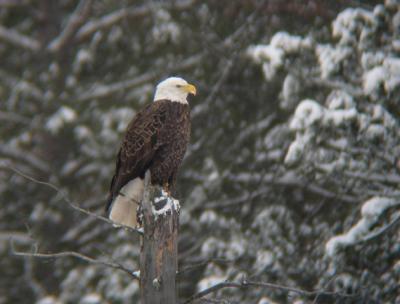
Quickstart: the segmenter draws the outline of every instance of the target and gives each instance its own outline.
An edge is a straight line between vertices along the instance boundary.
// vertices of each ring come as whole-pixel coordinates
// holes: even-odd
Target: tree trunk
[[[144,232],[141,246],[140,267],[140,295],[142,304],[177,304],[177,299],[176,279],[177,265],[177,241],[179,221],[179,202],[168,196],[164,195],[160,195],[161,191],[161,187],[151,185],[150,180],[150,174],[146,174],[145,183],[145,189],[142,204],[142,212],[143,216],[142,221]]]

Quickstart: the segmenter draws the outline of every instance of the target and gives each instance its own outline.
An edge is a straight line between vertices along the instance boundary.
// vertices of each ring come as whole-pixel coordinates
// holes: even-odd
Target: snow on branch
[[[400,202],[394,199],[383,197],[373,197],[364,203],[361,209],[361,214],[362,218],[346,233],[333,237],[326,243],[325,249],[328,256],[334,257],[341,247],[342,248],[352,246],[362,242],[368,241],[384,233],[395,224],[400,221],[400,217],[399,213],[392,222],[375,232],[373,228],[378,222],[385,211],[392,207],[399,206]]]

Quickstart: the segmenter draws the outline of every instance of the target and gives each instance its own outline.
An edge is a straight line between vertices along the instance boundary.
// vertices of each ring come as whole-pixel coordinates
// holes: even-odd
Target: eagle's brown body
[[[124,138],[117,158],[115,174],[112,179],[107,207],[107,212],[111,209],[114,201],[118,196],[125,195],[120,193],[121,189],[130,182],[138,178],[142,181],[147,170],[150,170],[152,184],[157,184],[166,187],[170,190],[173,190],[178,170],[184,156],[189,141],[190,133],[190,112],[189,105],[168,100],[157,100],[149,105],[137,114],[128,126],[126,133]]]

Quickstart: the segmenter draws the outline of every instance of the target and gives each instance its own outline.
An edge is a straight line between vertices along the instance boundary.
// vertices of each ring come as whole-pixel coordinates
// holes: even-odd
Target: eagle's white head
[[[189,94],[196,95],[196,88],[194,85],[190,84],[185,80],[179,77],[169,77],[158,84],[155,92],[154,101],[165,99],[180,103],[187,104],[187,98]]]

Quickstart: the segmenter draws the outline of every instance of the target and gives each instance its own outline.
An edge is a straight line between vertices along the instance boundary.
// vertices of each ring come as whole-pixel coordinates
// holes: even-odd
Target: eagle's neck
[[[154,97],[154,101],[163,100],[169,100],[173,102],[176,102],[184,104],[188,104],[187,98],[188,94],[184,92],[180,92],[176,90],[158,89],[157,89]]]

